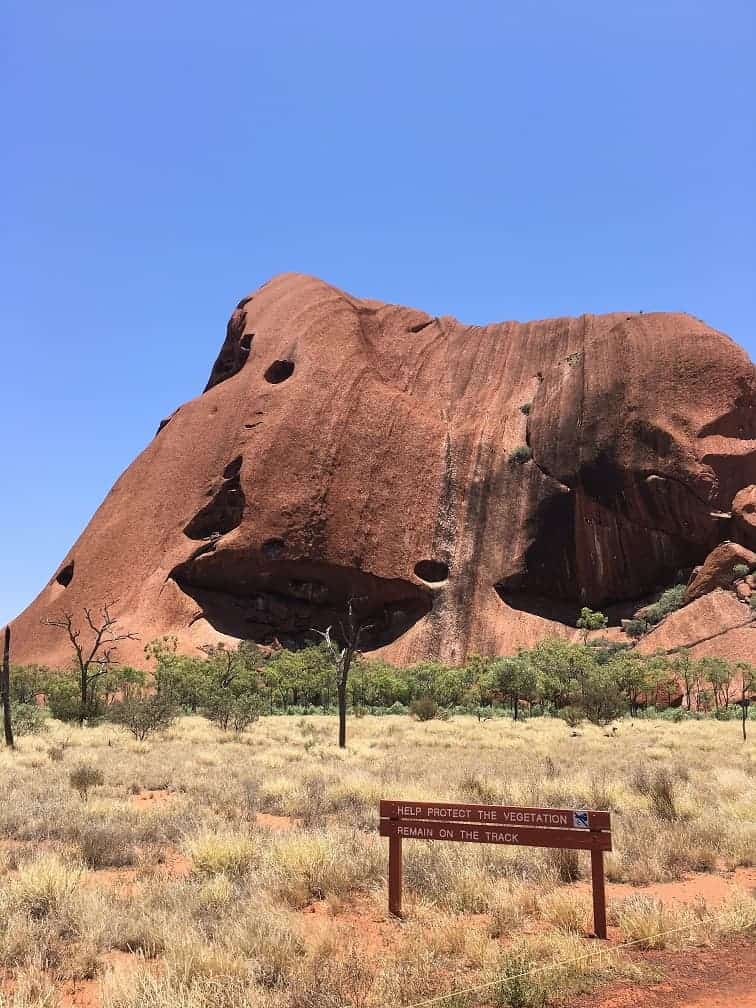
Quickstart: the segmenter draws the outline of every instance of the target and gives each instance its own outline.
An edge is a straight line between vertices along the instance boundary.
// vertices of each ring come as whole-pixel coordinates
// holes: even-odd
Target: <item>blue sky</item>
[[[0,625],[26,605],[48,579],[117,476],[150,439],[160,419],[202,389],[235,302],[270,276],[285,269],[313,273],[350,291],[479,322],[618,310],[685,310],[729,333],[756,357],[756,127],[756,9],[751,1],[507,2],[253,3],[131,0],[123,4],[9,0],[2,19],[0,73],[5,129],[0,175],[5,201],[0,292],[3,575],[0,579]]]

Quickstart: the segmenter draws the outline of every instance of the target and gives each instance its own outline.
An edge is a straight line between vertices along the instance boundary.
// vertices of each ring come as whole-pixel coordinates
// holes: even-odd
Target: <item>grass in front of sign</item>
[[[11,978],[5,986],[24,1008],[52,1006],[66,983],[75,983],[108,1008],[328,1008],[406,1005],[456,989],[487,985],[482,993],[445,1004],[514,1006],[555,1003],[613,978],[638,979],[637,957],[589,941],[588,854],[504,846],[404,842],[405,923],[386,917],[386,842],[376,834],[380,798],[611,809],[615,851],[606,857],[609,879],[634,884],[666,882],[696,871],[752,865],[756,849],[754,759],[730,722],[619,722],[616,732],[587,726],[576,735],[559,720],[414,722],[408,719],[367,717],[350,721],[347,751],[337,749],[333,718],[265,718],[238,738],[196,718],[183,718],[165,736],[139,744],[113,726],[81,730],[54,724],[45,736],[21,738],[18,752],[0,754],[0,962]],[[657,903],[652,892],[610,901],[609,920],[612,935],[648,948],[675,949],[698,943],[721,943],[734,933],[756,933],[756,900],[744,892],[717,906]],[[83,797],[70,782],[71,771],[84,765],[103,776]]]

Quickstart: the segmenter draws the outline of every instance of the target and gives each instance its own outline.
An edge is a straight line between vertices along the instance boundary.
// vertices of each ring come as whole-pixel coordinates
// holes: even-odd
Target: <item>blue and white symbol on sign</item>
[[[579,811],[573,813],[573,826],[577,828],[589,829],[589,816],[587,811]]]

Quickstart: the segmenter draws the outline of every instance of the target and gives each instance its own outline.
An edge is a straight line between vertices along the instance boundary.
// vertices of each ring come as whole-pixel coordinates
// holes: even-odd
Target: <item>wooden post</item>
[[[597,938],[607,940],[607,935],[606,907],[603,850],[591,850],[591,857],[592,889],[593,901],[594,931]]]
[[[401,837],[389,837],[389,871],[388,875],[389,913],[394,916],[402,917],[402,842]]]
[[[5,629],[2,668],[2,672],[0,676],[0,692],[2,699],[5,741],[8,748],[14,748],[14,740],[12,728],[10,705],[10,652],[11,632],[9,624]]]

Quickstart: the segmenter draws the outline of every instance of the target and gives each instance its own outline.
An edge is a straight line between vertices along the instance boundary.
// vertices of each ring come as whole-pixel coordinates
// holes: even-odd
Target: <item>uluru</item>
[[[736,590],[727,568],[753,553],[756,488],[756,371],[747,354],[726,335],[686,314],[625,312],[478,326],[348,294],[310,275],[280,274],[238,303],[204,391],[159,423],[154,438],[121,476],[34,602],[13,623],[15,660],[61,666],[68,661],[67,641],[42,621],[58,612],[114,601],[114,612],[140,640],[124,642],[119,658],[139,662],[144,641],[170,633],[186,650],[227,638],[296,646],[338,621],[350,596],[364,600],[365,648],[402,663],[431,657],[457,663],[470,654],[506,654],[552,634],[574,635],[577,615],[583,605],[604,610],[616,635],[625,621],[672,583],[689,583],[687,603],[642,643],[644,650],[690,646],[696,653],[750,659],[755,640],[748,582]]]

